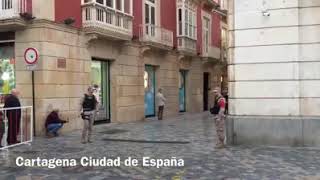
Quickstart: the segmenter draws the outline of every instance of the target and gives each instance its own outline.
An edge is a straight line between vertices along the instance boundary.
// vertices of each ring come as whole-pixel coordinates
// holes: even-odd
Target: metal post
[[[34,124],[35,124],[33,120],[34,116],[33,112],[31,112],[30,123],[30,139],[31,143],[33,141],[34,129],[33,131]],[[33,107],[34,109],[34,106]]]
[[[35,115],[35,90],[34,75],[34,71],[32,71],[32,99],[33,103],[32,114],[33,119],[32,117],[31,121],[33,121],[32,126],[33,129],[31,129],[32,131],[30,132],[34,134],[32,135],[36,135],[35,130],[35,124],[36,120]]]
[[[23,108],[21,108],[20,113],[21,111],[20,115],[21,113],[20,118],[19,122],[20,120],[20,142],[22,143],[24,141],[23,128]]]

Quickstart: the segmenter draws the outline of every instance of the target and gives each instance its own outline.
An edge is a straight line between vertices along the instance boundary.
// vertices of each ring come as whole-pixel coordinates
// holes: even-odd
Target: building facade
[[[230,0],[229,18],[230,26],[230,48],[229,53],[230,57],[229,68],[230,112],[231,116],[228,126],[228,132],[229,140],[237,144],[254,144],[297,145],[320,145],[320,137],[319,130],[320,124],[319,95],[319,71],[320,25],[320,2],[312,0],[269,1],[265,0]]]
[[[24,105],[32,105],[33,99],[35,103],[35,125],[36,133],[40,134],[44,133],[44,121],[49,111],[55,108],[59,108],[63,118],[71,122],[65,125],[64,132],[80,128],[83,124],[79,116],[80,100],[89,85],[96,85],[100,86],[99,93],[100,108],[97,121],[126,122],[143,120],[147,117],[155,116],[157,112],[155,97],[158,88],[163,87],[167,102],[164,116],[176,116],[181,112],[201,112],[208,109],[211,104],[209,90],[215,86],[226,85],[226,74],[221,67],[225,67],[224,61],[221,57],[221,15],[212,10],[219,9],[219,2],[211,0],[111,0],[4,0],[0,0],[0,57],[2,64],[2,94],[9,93],[10,89],[15,87],[21,91],[21,98]],[[38,49],[40,57],[34,72],[34,83],[32,83],[32,73],[28,70],[24,61],[25,50],[30,47]]]

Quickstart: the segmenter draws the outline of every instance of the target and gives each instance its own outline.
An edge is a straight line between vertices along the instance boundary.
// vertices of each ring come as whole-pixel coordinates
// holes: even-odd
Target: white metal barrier
[[[0,150],[1,150],[16,146],[23,144],[30,144],[33,140],[33,110],[32,106],[23,106],[25,107],[11,108],[0,108],[0,141],[1,145]]]

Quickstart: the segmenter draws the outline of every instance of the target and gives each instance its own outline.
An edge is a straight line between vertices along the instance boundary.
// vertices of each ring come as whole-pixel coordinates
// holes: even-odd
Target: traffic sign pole
[[[34,74],[34,70],[36,70],[38,61],[39,59],[39,53],[37,49],[35,48],[27,48],[25,51],[24,55],[24,59],[26,63],[26,69],[31,71],[32,75],[32,92],[33,114],[33,134],[36,135],[36,122],[35,105],[35,89]]]

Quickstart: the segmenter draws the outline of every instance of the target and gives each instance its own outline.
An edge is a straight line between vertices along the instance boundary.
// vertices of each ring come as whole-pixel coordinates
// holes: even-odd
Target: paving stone
[[[216,138],[215,129],[212,118],[208,113],[194,114],[187,113],[179,117],[161,121],[153,120],[141,122],[122,124],[110,124],[94,126],[93,144],[80,144],[81,131],[76,131],[56,138],[48,139],[40,137],[35,138],[31,146],[23,145],[9,150],[0,152],[0,165],[1,179],[43,179],[47,180],[70,179],[90,179],[94,180],[107,179],[113,179],[126,180],[130,179],[145,180],[155,179],[164,180],[189,180],[251,179],[255,180],[268,179],[320,179],[320,148],[287,147],[243,146],[228,147],[221,150],[215,149]],[[52,169],[41,167],[16,167],[15,160],[20,156],[27,158],[43,158],[76,159],[78,163],[83,156],[97,158],[115,158],[120,157],[122,162],[121,167],[83,167],[79,165],[72,167],[59,167]],[[142,158],[146,156],[158,159],[165,159],[174,157],[184,159],[185,167],[142,167]],[[128,157],[138,159],[140,163],[137,167],[126,167],[123,162]]]

